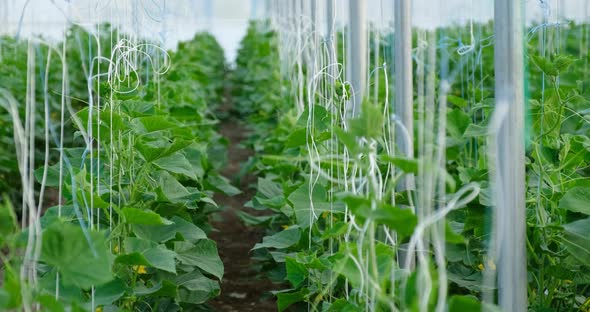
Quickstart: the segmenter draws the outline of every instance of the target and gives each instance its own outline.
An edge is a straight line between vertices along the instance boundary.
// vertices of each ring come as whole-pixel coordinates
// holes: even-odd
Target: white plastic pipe
[[[395,0],[394,13],[394,56],[395,86],[395,113],[398,117],[405,128],[407,129],[409,140],[403,132],[396,128],[396,144],[402,154],[403,157],[414,158],[414,152],[413,141],[414,137],[413,124],[413,86],[412,55],[411,0]],[[410,175],[405,175],[399,182],[397,186],[398,191],[414,189],[414,177]]]
[[[498,249],[498,295],[500,307],[505,311],[527,311],[527,270],[525,240],[525,172],[524,103],[525,99],[524,84],[524,38],[523,34],[524,22],[523,2],[511,0],[495,0],[495,56],[495,89],[496,105],[494,118],[497,129],[491,129],[494,134],[492,138],[495,152],[495,212],[496,216],[495,239]]]
[[[360,112],[362,102],[365,93],[367,77],[367,19],[366,8],[367,4],[366,0],[349,0],[349,45],[348,47],[349,57],[347,62],[349,78],[347,79],[351,82],[352,92],[351,102],[349,106],[349,117],[357,116]]]

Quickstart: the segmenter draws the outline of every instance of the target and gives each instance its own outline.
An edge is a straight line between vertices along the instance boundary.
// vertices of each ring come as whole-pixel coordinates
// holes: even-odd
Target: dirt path
[[[252,269],[249,250],[257,243],[261,241],[264,232],[244,226],[236,214],[253,195],[255,191],[248,187],[255,179],[251,176],[243,179],[239,187],[243,193],[233,197],[218,194],[214,200],[225,210],[218,214],[211,224],[219,231],[210,233],[211,238],[217,242],[220,256],[225,266],[225,272],[221,286],[221,295],[211,302],[214,311],[228,312],[233,311],[245,312],[254,311],[264,312],[269,311],[277,311],[275,299],[269,292],[273,288],[271,283]],[[228,158],[229,162],[222,174],[233,181],[240,169],[240,164],[246,161],[253,151],[241,148],[239,144],[247,136],[247,131],[238,120],[229,119],[223,122],[220,127],[220,133],[229,140]]]

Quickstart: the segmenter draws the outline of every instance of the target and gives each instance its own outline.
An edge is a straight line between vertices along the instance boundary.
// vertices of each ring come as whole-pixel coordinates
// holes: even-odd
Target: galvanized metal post
[[[367,34],[366,30],[367,26],[366,10],[367,0],[349,0],[349,47],[348,45],[349,56],[347,64],[349,77],[348,79],[351,83],[352,89],[352,97],[349,109],[349,116],[353,117],[359,114],[366,87],[367,75]]]
[[[413,122],[413,83],[412,60],[411,0],[395,0],[394,13],[394,60],[395,82],[395,113],[407,131],[407,133],[398,129],[395,132],[396,144],[404,157],[410,158],[414,158],[414,146],[413,141],[414,137]],[[407,175],[398,182],[397,188],[399,191],[403,190],[414,189],[414,176]]]
[[[525,241],[526,237],[525,220],[525,145],[524,131],[525,111],[524,72],[523,1],[505,0],[495,0],[495,77],[496,117],[497,131],[494,138],[496,164],[495,173],[495,206],[496,215],[495,240],[498,247],[498,290],[499,304],[504,311],[527,311],[527,270]]]

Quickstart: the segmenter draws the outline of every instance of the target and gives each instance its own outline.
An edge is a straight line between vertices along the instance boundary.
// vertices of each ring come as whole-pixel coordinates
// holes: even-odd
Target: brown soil
[[[250,186],[254,182],[254,177],[249,176],[242,179],[239,187],[243,193],[233,197],[220,194],[215,196],[215,200],[224,210],[218,214],[212,224],[217,231],[210,233],[211,238],[217,242],[220,256],[225,266],[225,272],[221,286],[221,295],[210,302],[213,310],[226,312],[233,311],[245,312],[254,311],[277,311],[275,298],[268,292],[276,288],[270,282],[253,269],[254,264],[251,258],[250,250],[254,245],[262,240],[263,234],[261,230],[245,226],[236,215],[236,211],[243,210],[251,211],[243,205],[251,199],[255,192]],[[220,133],[229,140],[228,157],[228,165],[221,174],[234,181],[240,169],[240,164],[244,162],[252,155],[252,151],[242,148],[239,144],[248,133],[239,121],[230,119],[220,124]]]

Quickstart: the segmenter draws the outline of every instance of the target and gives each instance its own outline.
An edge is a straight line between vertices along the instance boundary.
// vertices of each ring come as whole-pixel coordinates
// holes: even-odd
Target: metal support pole
[[[394,60],[395,82],[395,113],[407,130],[407,134],[399,129],[395,130],[396,144],[404,157],[410,158],[414,158],[414,145],[413,141],[414,137],[413,122],[413,83],[412,60],[411,0],[395,0],[394,15]],[[414,177],[410,175],[405,175],[399,182],[397,186],[398,191],[414,189]]]
[[[349,53],[348,66],[349,81],[351,82],[352,90],[352,95],[351,104],[349,107],[349,116],[353,117],[359,114],[366,87],[367,65],[367,34],[366,29],[367,25],[366,20],[366,0],[349,0],[349,36],[350,39],[348,49]]]
[[[525,172],[524,103],[525,99],[524,86],[524,71],[523,2],[511,0],[495,0],[495,78],[496,82],[495,91],[496,103],[494,123],[497,127],[493,143],[496,154],[495,171],[495,212],[496,216],[495,241],[498,247],[498,294],[500,307],[505,311],[527,311],[527,270],[525,240]]]

